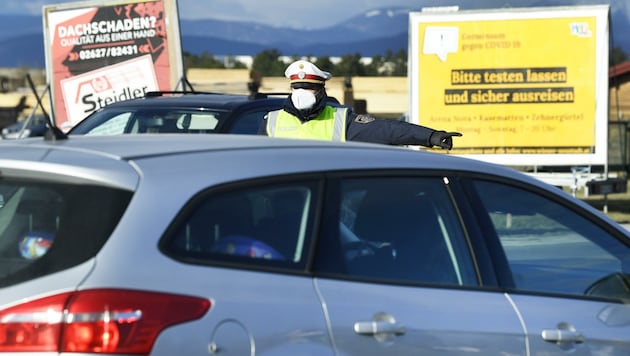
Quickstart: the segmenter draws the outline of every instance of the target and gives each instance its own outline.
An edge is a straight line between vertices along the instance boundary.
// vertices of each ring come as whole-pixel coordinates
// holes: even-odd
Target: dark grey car
[[[69,134],[99,135],[141,133],[221,133],[256,134],[263,119],[268,112],[282,108],[286,96],[269,96],[262,94],[254,96],[213,93],[201,93],[171,94],[159,92],[149,92],[146,97],[113,103],[102,108],[88,116],[70,129]]]

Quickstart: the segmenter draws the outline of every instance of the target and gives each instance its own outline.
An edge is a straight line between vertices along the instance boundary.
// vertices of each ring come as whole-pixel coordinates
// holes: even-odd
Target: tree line
[[[337,76],[351,77],[358,76],[407,76],[408,55],[406,50],[402,49],[396,52],[389,51],[383,55],[372,56],[368,64],[362,61],[362,56],[358,53],[341,56],[340,61],[333,63],[330,56],[318,57],[310,55],[304,56],[292,55],[292,61],[305,57],[314,59],[313,62],[321,69],[333,73]],[[254,55],[251,71],[254,75],[262,77],[283,76],[287,65],[281,58],[282,54],[276,49],[269,49]],[[206,52],[198,55],[183,51],[184,69],[195,68],[225,69],[228,61],[229,68],[242,69],[248,68],[246,65],[229,56],[227,61],[222,61],[211,54]],[[609,65],[614,66],[629,60],[629,55],[619,47],[615,47],[610,50],[609,57]]]
[[[333,73],[337,76],[407,76],[407,52],[401,49],[397,52],[388,51],[385,55],[372,56],[368,64],[362,61],[362,56],[358,53],[341,56],[339,61],[333,62],[329,56],[319,57],[310,55],[304,56],[292,55],[291,61],[300,59],[304,57],[309,58],[321,69]],[[276,49],[271,49],[260,52],[254,56],[251,68],[252,72],[264,77],[283,76],[287,65],[282,59],[283,55]],[[226,62],[230,63],[228,68],[243,69],[249,68],[245,65],[232,57],[222,61],[211,54],[206,52],[199,55],[183,52],[184,69],[199,68],[222,69],[226,68]]]

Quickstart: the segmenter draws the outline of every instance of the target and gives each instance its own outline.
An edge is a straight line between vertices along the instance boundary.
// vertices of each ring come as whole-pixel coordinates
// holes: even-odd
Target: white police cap
[[[290,84],[299,83],[311,83],[320,85],[324,85],[324,83],[332,77],[331,73],[320,70],[317,66],[310,62],[303,60],[298,60],[289,65],[285,71],[285,76],[290,80]]]

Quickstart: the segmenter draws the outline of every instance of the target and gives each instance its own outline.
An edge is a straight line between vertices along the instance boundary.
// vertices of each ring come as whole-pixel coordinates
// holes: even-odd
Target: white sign
[[[151,56],[145,55],[130,60],[75,76],[61,81],[61,86],[65,106],[68,110],[68,120],[73,125],[82,120],[90,113],[112,103],[120,101],[142,97],[149,91],[158,91],[159,87]]]

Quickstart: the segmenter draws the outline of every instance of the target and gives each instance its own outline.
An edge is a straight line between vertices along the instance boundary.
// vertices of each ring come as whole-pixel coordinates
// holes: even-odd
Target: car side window
[[[208,194],[194,202],[191,210],[185,214],[173,235],[166,239],[162,247],[165,252],[174,257],[194,263],[209,263],[224,262],[263,266],[282,266],[290,268],[304,268],[312,226],[315,200],[317,189],[313,182],[305,182],[255,187]]]
[[[247,112],[240,115],[234,121],[232,125],[229,130],[230,133],[237,134],[257,134],[261,123],[268,112],[266,109],[262,111],[257,111]]]
[[[479,180],[474,183],[475,187],[495,230],[505,253],[513,278],[516,289],[526,291],[558,293],[583,296],[587,295],[612,298],[630,299],[630,277],[630,248],[584,217],[572,210],[539,194],[506,184]]]
[[[326,230],[319,253],[318,271],[368,279],[376,281],[449,285],[477,285],[477,279],[466,240],[442,178],[396,177],[381,177],[377,178],[356,178],[340,180],[337,203],[338,217],[335,221],[337,226]],[[341,262],[337,264],[325,260],[336,248]]]

